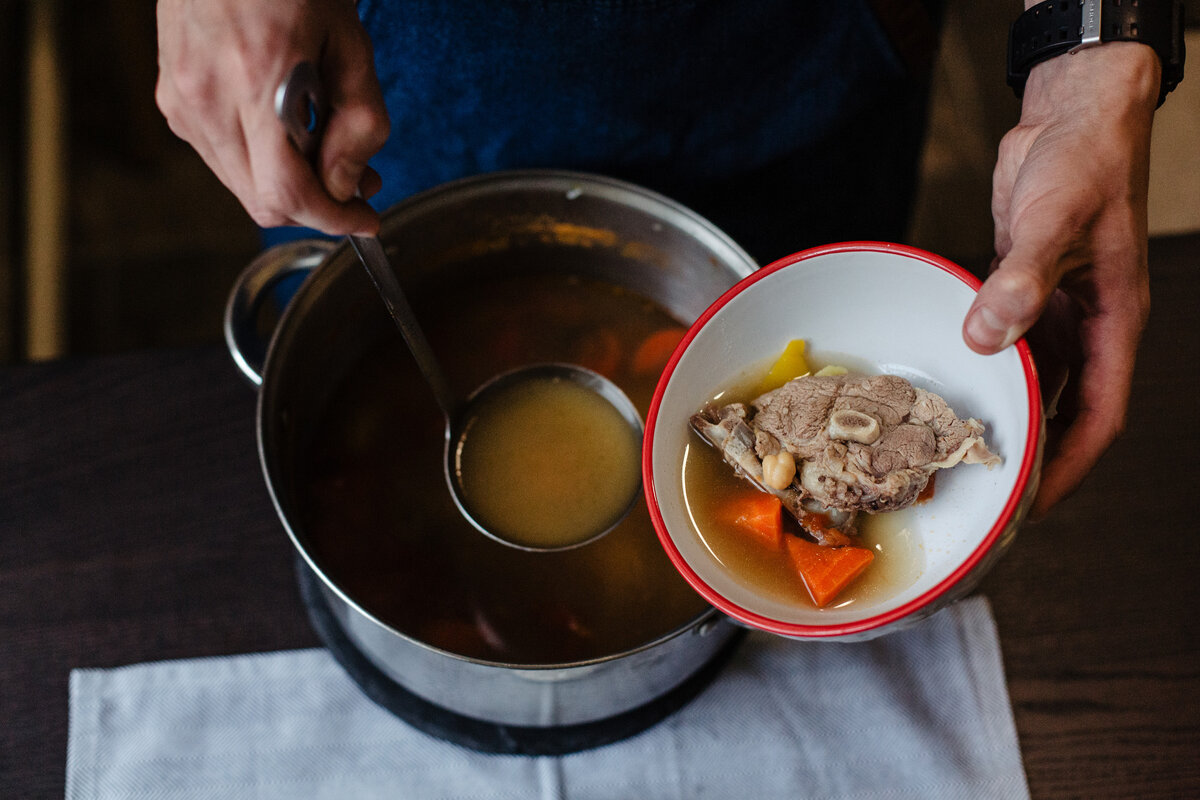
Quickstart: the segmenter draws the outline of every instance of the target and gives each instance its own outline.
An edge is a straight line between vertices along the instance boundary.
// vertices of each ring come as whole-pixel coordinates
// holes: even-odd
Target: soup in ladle
[[[563,373],[563,365],[548,365],[502,376],[494,388],[472,404],[472,412],[455,447],[452,469],[464,503],[477,523],[502,541],[521,547],[550,550],[581,545],[612,529],[632,507],[640,487],[639,462],[642,428],[636,412],[622,396],[628,415],[598,391],[580,381],[605,379],[591,372]]]

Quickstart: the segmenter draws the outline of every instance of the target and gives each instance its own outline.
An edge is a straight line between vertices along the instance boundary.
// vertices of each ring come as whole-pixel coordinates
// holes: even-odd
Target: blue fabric
[[[787,0],[505,0],[360,0],[359,11],[374,44],[377,69],[392,122],[391,139],[372,163],[383,178],[383,189],[371,202],[381,210],[416,192],[459,177],[502,169],[547,167],[582,170],[624,178],[667,194],[710,218],[763,262],[816,243],[853,238],[895,239],[902,236],[923,119],[923,87],[912,84],[864,0],[812,4]]]

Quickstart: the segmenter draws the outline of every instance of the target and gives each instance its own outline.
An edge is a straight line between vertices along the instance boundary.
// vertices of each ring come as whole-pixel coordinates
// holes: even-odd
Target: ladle
[[[639,444],[644,431],[639,413],[625,394],[608,379],[584,367],[561,363],[544,363],[522,367],[497,376],[484,383],[464,401],[453,392],[421,328],[380,242],[376,236],[348,235],[349,242],[362,263],[400,331],[445,418],[446,434],[443,467],[450,493],[461,514],[473,527],[500,543],[523,550],[543,552],[573,549],[598,539],[622,521],[635,504],[640,493],[640,480],[632,480],[628,501],[579,530],[563,531],[561,536],[550,537],[553,543],[522,541],[521,531],[494,530],[478,518],[465,496],[461,456],[481,411],[521,384],[568,382],[583,387],[606,401],[619,416],[630,436]],[[275,111],[293,143],[311,164],[315,163],[328,113],[328,103],[315,67],[309,62],[297,63],[275,94]],[[521,481],[526,476],[508,476],[508,481]],[[593,491],[591,486],[580,486],[580,492]],[[637,473],[636,459],[630,467]]]

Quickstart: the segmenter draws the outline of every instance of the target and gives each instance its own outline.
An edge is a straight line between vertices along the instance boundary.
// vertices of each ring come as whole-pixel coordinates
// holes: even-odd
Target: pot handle
[[[276,245],[262,252],[245,268],[236,281],[226,304],[223,326],[226,345],[235,363],[250,383],[256,387],[262,384],[262,372],[271,339],[277,327],[273,324],[268,328],[260,320],[263,305],[272,297],[272,291],[284,278],[299,273],[311,273],[337,245],[335,241],[319,239],[303,239]],[[279,311],[287,305],[291,298],[279,300]]]

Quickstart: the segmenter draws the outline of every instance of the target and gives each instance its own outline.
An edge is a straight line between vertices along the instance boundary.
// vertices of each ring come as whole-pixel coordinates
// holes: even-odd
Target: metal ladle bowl
[[[481,532],[507,545],[528,551],[543,552],[570,550],[593,542],[616,527],[634,507],[641,493],[641,483],[636,459],[632,462],[631,490],[622,502],[612,504],[610,513],[598,516],[583,528],[557,529],[550,538],[558,544],[531,544],[529,536],[521,536],[518,531],[480,524],[480,515],[467,499],[470,493],[464,480],[464,449],[468,444],[475,421],[474,409],[483,409],[517,386],[534,382],[570,381],[601,398],[618,413],[633,440],[632,448],[639,453],[644,430],[642,419],[632,401],[611,381],[596,372],[577,365],[562,363],[543,363],[518,368],[493,377],[473,393],[460,414],[447,418],[446,445],[444,463],[446,479],[454,502],[464,517]],[[594,491],[592,486],[579,486],[580,493]],[[520,481],[524,476],[510,476],[510,481]]]
[[[579,385],[601,397],[615,408],[639,443],[645,428],[635,406],[615,384],[597,373],[575,365],[559,363],[529,365],[507,372],[487,381],[463,401],[454,394],[377,237],[349,235],[350,244],[367,271],[435,397],[445,419],[446,435],[443,469],[452,499],[463,517],[480,532],[505,545],[532,552],[551,552],[578,548],[601,537],[619,524],[634,506],[641,493],[640,479],[633,481],[631,494],[619,513],[595,521],[583,531],[565,531],[558,545],[536,545],[518,541],[482,523],[466,498],[460,454],[479,409],[516,384],[528,381],[563,380]],[[275,93],[275,111],[294,144],[311,164],[315,162],[328,113],[327,101],[315,68],[307,61],[296,65]]]

